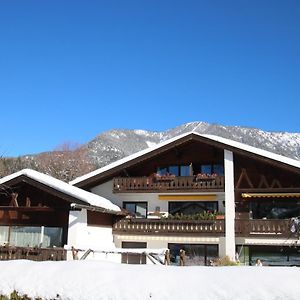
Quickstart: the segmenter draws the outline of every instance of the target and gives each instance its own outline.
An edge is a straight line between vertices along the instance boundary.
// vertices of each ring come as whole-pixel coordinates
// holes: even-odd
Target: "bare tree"
[[[67,182],[79,176],[89,172],[96,168],[90,161],[88,156],[87,147],[68,142],[66,142],[56,148],[54,152],[47,152],[40,154],[36,157],[37,168],[42,172]]]

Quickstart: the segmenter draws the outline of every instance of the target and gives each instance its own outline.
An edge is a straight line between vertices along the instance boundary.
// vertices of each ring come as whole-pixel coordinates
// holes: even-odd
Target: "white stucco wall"
[[[81,249],[85,250],[89,249],[98,250],[106,250],[115,248],[113,241],[112,227],[108,226],[87,226],[87,212],[84,208],[80,211],[70,211],[69,218],[68,243],[69,248],[72,246],[77,249]],[[114,255],[102,253],[96,253],[88,255],[87,259],[102,259],[116,261],[120,262],[120,255]],[[71,251],[68,251],[67,259],[73,259]],[[85,253],[80,251],[78,256],[80,257]]]

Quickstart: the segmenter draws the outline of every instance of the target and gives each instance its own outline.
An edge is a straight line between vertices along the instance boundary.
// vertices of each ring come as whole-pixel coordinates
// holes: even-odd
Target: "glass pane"
[[[137,203],[136,206],[136,217],[146,218],[147,214],[147,204],[145,203]]]
[[[124,203],[124,208],[130,212],[130,213],[135,214],[135,203]]]
[[[44,229],[44,233],[42,247],[53,247],[53,246],[57,247],[61,247],[62,245],[62,228],[58,228],[54,227],[53,228],[49,227],[45,227]]]
[[[205,207],[207,211],[213,211],[211,212],[215,211],[218,211],[218,202],[212,201],[214,202],[205,202]]]
[[[175,214],[192,215],[199,213],[201,213],[204,211],[209,211],[213,212],[214,211],[218,211],[218,203],[215,201],[211,202],[195,201],[173,201],[175,202],[170,201],[169,204],[169,213],[173,215]]]
[[[179,255],[180,249],[184,249],[185,251],[186,265],[205,265],[208,260],[205,254],[206,252],[206,247],[210,247],[209,250],[209,256],[212,260],[218,257],[218,246],[216,245],[208,245],[186,244],[168,244],[168,248],[170,249],[170,254],[171,264],[174,265],[179,265]]]
[[[207,251],[206,264],[209,265],[210,265],[210,261],[215,261],[218,257],[218,245],[208,245],[206,246]]]
[[[17,226],[13,226],[11,227],[10,238],[10,245],[22,247],[37,247],[40,245],[41,241],[41,227],[27,227]]]
[[[213,166],[213,173],[215,173],[220,176],[224,176],[224,167],[222,165],[216,164],[214,165]]]
[[[201,173],[204,174],[211,174],[212,172],[212,166],[210,165],[201,165]]]
[[[166,175],[168,172],[167,168],[165,167],[158,167],[157,173],[160,175]]]
[[[190,166],[180,166],[180,176],[190,176]]]
[[[176,176],[179,176],[179,167],[177,166],[170,166],[169,169],[169,173]]]
[[[4,245],[8,243],[9,227],[10,226],[0,226],[0,245]]]

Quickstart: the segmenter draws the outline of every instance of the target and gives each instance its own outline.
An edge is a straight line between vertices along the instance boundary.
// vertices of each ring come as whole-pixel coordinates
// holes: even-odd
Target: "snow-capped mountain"
[[[142,130],[130,130],[116,129],[105,132],[101,134],[87,144],[88,154],[94,163],[99,167],[107,164],[136,152],[186,132],[195,131],[202,134],[210,134],[219,136],[237,141],[295,159],[300,160],[300,133],[274,132],[269,132],[254,128],[235,126],[226,126],[215,124],[211,124],[203,122],[190,122],[163,132],[157,132]]]

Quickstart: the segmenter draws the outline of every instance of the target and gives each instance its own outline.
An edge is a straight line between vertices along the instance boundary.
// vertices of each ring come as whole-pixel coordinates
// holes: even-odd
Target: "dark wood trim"
[[[5,185],[8,186],[12,188],[20,184],[25,183],[38,189],[45,192],[57,197],[70,203],[84,204],[86,205],[87,203],[77,198],[71,196],[46,185],[24,175],[21,175],[9,181],[5,182]]]
[[[235,192],[238,193],[300,193],[300,188],[242,188],[238,189],[235,189]]]

